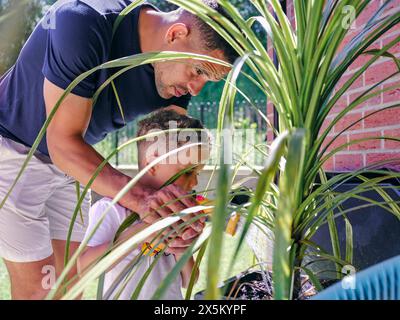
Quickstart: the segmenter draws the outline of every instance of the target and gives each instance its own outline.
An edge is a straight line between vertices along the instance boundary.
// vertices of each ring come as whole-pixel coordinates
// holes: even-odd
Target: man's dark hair
[[[221,35],[205,22],[200,18],[182,8],[180,8],[183,12],[193,18],[195,25],[198,29],[200,33],[202,39],[205,46],[207,50],[214,50],[219,49],[223,51],[225,56],[229,63],[233,64],[235,60],[240,56],[236,51]],[[221,5],[220,6],[217,0],[202,0],[203,3],[213,9],[226,18],[236,26],[238,25],[234,21]]]

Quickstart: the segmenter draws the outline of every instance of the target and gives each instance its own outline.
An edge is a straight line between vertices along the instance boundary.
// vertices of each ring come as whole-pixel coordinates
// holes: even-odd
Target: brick
[[[349,146],[349,150],[368,150],[381,149],[381,141],[383,141],[379,139],[375,139],[373,140],[369,140],[361,142],[357,144],[351,145]],[[374,137],[378,137],[382,136],[381,131],[377,131],[375,132],[371,132],[355,134],[350,134],[349,137],[349,142],[365,138]]]
[[[383,110],[370,116],[365,119],[364,120],[364,128],[372,128],[383,127],[391,125],[395,125],[400,123],[400,108],[395,108],[393,109],[389,109]],[[366,115],[370,114],[375,111],[371,111],[366,114]]]
[[[363,158],[361,154],[337,154],[335,157],[335,170],[338,171],[345,171],[358,169],[362,167],[363,167]]]
[[[371,161],[378,159],[394,157],[388,150],[400,150],[400,143],[392,141],[371,140],[348,148],[352,151],[360,151],[356,154],[350,154],[344,150],[330,159],[324,166],[324,170],[353,170],[362,167],[365,160]],[[400,108],[382,111],[364,120],[349,130],[335,142],[335,147],[348,138],[352,140],[370,136],[378,136],[382,135],[400,137]],[[370,86],[377,83],[396,71],[396,65],[388,58],[380,58],[361,76],[356,81],[334,106],[329,117],[324,123],[320,131],[324,130],[335,115],[348,105],[347,101],[351,102]],[[382,107],[382,103],[391,104],[400,101],[400,90],[394,89],[372,98],[355,108],[353,113],[348,115],[338,123],[328,136],[328,141],[337,133],[362,116]],[[371,0],[366,8],[355,24],[356,29],[350,29],[340,46],[339,53],[360,31],[364,25],[383,2],[383,0]],[[336,91],[341,88],[351,75],[373,57],[372,55],[362,55],[354,61],[335,87]],[[380,48],[396,38],[400,33],[400,23],[394,27],[368,48]],[[400,8],[400,0],[394,0],[384,11],[393,13]],[[288,2],[288,16],[293,26],[294,24],[293,0]],[[400,43],[397,43],[388,51],[400,58]],[[384,84],[373,90],[379,90],[395,83],[393,79],[391,84]],[[362,131],[362,128],[373,129],[366,133],[352,132],[356,130]],[[269,106],[267,114],[272,112]],[[370,110],[362,111],[366,106]],[[270,129],[268,135],[273,136]],[[396,168],[400,170],[400,163]],[[388,125],[392,128],[385,129]]]
[[[362,53],[364,54],[359,55],[355,60],[349,67],[349,70],[354,70],[358,69],[363,66],[370,60],[374,57],[372,54]],[[365,51],[376,49],[381,49],[381,39],[379,38],[368,47]],[[357,35],[361,31],[357,31]]]
[[[334,156],[330,158],[324,163],[323,168],[326,171],[333,171],[335,170],[334,163]]]
[[[368,54],[362,54],[349,66],[349,70],[353,70],[358,69],[366,64],[373,56]]]
[[[374,96],[358,105],[357,107],[352,110],[356,110],[362,108],[366,106],[375,106],[377,107],[381,105],[382,101],[382,93],[377,94],[379,95]],[[365,87],[359,92],[350,94],[349,99],[351,104],[355,99],[356,99],[368,89],[369,88]],[[380,86],[379,86],[375,88],[370,92],[369,91],[367,95],[373,93],[373,92],[381,90]]]
[[[382,37],[382,47],[386,46],[388,44],[394,40],[395,40],[395,38],[399,36],[400,32],[400,28],[398,28],[398,32],[395,32],[395,33],[385,37]],[[393,54],[398,54],[400,51],[400,42],[396,42],[398,43],[396,44],[389,49],[388,51]]]
[[[270,58],[273,59],[274,49],[272,45],[270,47],[269,45],[268,51],[267,51]],[[268,41],[271,41],[269,38]]]
[[[379,38],[368,47],[367,48],[365,51],[376,49],[381,49],[381,44],[380,40],[382,39]],[[373,58],[373,55],[369,54],[365,54],[365,56],[369,57],[370,59]]]
[[[324,132],[327,128],[329,125],[331,121],[331,118],[327,118],[323,123],[319,132],[319,134],[323,134],[321,133]],[[333,129],[333,127],[330,132],[329,133],[329,134],[333,134],[334,130]]]
[[[372,1],[369,2],[369,3],[364,9],[360,15],[356,20],[356,26],[364,25],[373,15],[379,9],[380,5],[380,1],[374,0]]]
[[[272,142],[274,139],[273,131],[269,129],[267,133],[267,141]]]
[[[273,113],[269,113],[267,116],[267,117],[269,120],[272,126],[273,124],[274,126],[274,114]]]
[[[340,135],[342,136],[337,137],[334,142],[330,145],[327,151],[328,152],[329,152],[347,143],[347,135]],[[329,143],[330,143],[333,137],[327,137],[324,141],[323,146],[322,144],[322,149]],[[342,149],[342,151],[347,151],[349,147],[345,147],[347,148]]]
[[[348,126],[352,123],[355,122],[361,118],[362,118],[362,113],[358,112],[360,113],[356,113],[348,114],[341,119],[335,126],[335,132],[338,133],[345,129]],[[349,129],[346,131],[350,131],[362,129],[362,121],[360,121]]]
[[[373,85],[383,80],[387,77],[395,72],[397,68],[396,64],[391,60],[386,60],[379,63],[373,65],[368,68],[365,73],[365,85],[370,86],[368,85]]]
[[[366,155],[366,164],[369,165],[373,164],[380,161],[388,160],[392,159],[395,160],[389,163],[383,164],[378,167],[381,168],[388,168],[398,170],[400,169],[400,153],[370,153]]]
[[[347,94],[344,94],[335,104],[331,110],[331,113],[338,113],[342,111],[342,110],[348,106],[347,99]]]
[[[268,102],[267,107],[267,114],[272,113],[273,113],[274,107],[272,103],[273,102]]]
[[[397,9],[400,7],[400,0],[395,0],[391,2],[387,7],[386,9],[385,7],[385,12],[388,12],[392,10]]]
[[[384,140],[384,148],[390,150],[400,150],[400,142],[387,140]],[[383,135],[387,137],[392,137],[400,139],[400,127],[399,129],[385,130],[384,129]]]
[[[354,75],[353,71],[352,73],[344,74],[340,79],[337,84],[335,88],[338,89],[342,88],[345,83]],[[363,87],[363,80],[362,75],[360,75],[347,90],[351,90]]]
[[[293,2],[289,2],[287,8],[287,15],[290,22],[293,28],[295,29],[296,24],[295,19],[294,7]]]
[[[349,31],[346,37],[343,39],[338,48],[338,49],[337,53],[338,52],[340,53],[350,41],[351,41],[355,34],[352,34],[350,31],[352,30],[349,30]]]
[[[398,87],[392,90],[384,92],[383,95],[383,103],[396,102],[400,102],[400,83],[397,83],[397,85]],[[382,87],[385,88],[391,87],[396,85],[396,83],[390,83],[392,84],[386,84]],[[400,110],[399,111],[400,113]]]

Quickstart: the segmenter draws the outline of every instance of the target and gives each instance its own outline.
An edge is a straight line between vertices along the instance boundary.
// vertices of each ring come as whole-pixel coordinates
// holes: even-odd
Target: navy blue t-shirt
[[[78,76],[102,63],[122,57],[140,53],[140,42],[138,32],[139,7],[132,11],[124,18],[113,37],[114,22],[122,10],[133,1],[127,0],[62,0],[57,2],[49,12],[54,15],[47,17],[45,23],[39,22],[21,51],[16,63],[0,80],[0,135],[14,140],[28,146],[32,145],[46,119],[46,113],[43,92],[44,78],[64,89]],[[144,65],[132,69],[116,79],[115,84],[123,110],[126,124],[138,116],[172,104],[186,107],[190,99],[190,95],[166,100],[159,96],[155,85],[154,70],[151,65]],[[94,106],[89,126],[84,138],[87,143],[94,144],[104,139],[107,133],[117,130],[125,125],[112,87],[108,86],[102,93]],[[111,75],[120,69],[115,68],[100,70],[83,81],[71,92],[82,97],[91,98],[101,84]],[[37,149],[48,156],[46,140],[44,137]]]

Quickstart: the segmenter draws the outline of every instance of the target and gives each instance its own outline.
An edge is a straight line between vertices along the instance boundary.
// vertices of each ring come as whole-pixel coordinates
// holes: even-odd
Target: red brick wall
[[[400,143],[392,141],[378,140],[371,140],[356,145],[352,145],[336,155],[326,164],[325,169],[332,171],[346,171],[356,169],[384,159],[400,158]],[[366,137],[377,136],[392,136],[400,139],[400,107],[380,112],[362,121],[342,134],[333,147],[343,143]],[[380,58],[352,85],[333,109],[326,122],[331,120],[361,93],[377,82],[396,71],[396,64],[389,58]],[[392,104],[400,101],[400,87],[395,90],[388,91],[363,103],[355,109],[336,125],[328,136],[333,137],[353,121]],[[371,16],[384,1],[380,0],[371,0],[364,12],[354,23],[341,48],[353,38],[360,31]],[[381,48],[400,34],[400,26],[398,25],[384,35],[380,40],[373,44],[370,48]],[[355,61],[346,72],[340,82],[339,87],[356,72],[364,62],[369,60],[373,56],[363,56]],[[386,10],[388,14],[400,11],[400,0],[395,0]],[[400,83],[400,77],[398,76],[380,86],[380,89]],[[294,25],[293,1],[288,0],[288,16]],[[400,43],[388,50],[400,59]],[[267,115],[272,121],[273,115],[272,105],[267,105]],[[400,170],[400,163],[385,166]],[[268,132],[268,139],[272,140],[272,132]]]

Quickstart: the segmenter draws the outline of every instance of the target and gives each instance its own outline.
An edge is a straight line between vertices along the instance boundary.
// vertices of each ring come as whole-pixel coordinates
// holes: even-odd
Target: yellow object
[[[238,213],[234,213],[230,218],[227,225],[226,229],[226,233],[232,236],[236,235],[237,226],[240,219],[240,215]],[[214,205],[213,201],[204,197],[200,195],[196,195],[196,200],[200,206],[201,205],[207,206],[210,205]],[[147,255],[152,250],[153,246],[150,242],[145,242],[142,246],[142,251],[144,255]],[[151,255],[149,256],[155,256],[165,248],[165,244],[161,244],[149,254]],[[202,210],[206,214],[210,214],[213,212],[213,208]]]
[[[142,244],[142,249],[143,255],[148,255],[151,250],[153,249],[153,245],[151,243],[147,242],[146,242]],[[160,244],[158,247],[153,250],[150,254],[150,256],[154,256],[156,255],[163,250],[165,246],[164,244]]]

